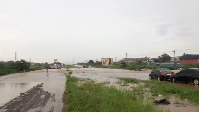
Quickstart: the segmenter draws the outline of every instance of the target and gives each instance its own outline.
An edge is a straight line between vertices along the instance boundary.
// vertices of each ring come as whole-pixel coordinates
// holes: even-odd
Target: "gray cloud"
[[[177,48],[193,48],[199,46],[198,37],[198,25],[199,21],[198,14],[198,0],[127,0],[118,0],[114,2],[109,0],[87,1],[88,0],[81,1],[61,0],[57,1],[53,0],[17,0],[19,1],[11,0],[0,0],[0,60],[14,57],[14,53],[16,50],[18,54],[18,58],[29,60],[30,57],[35,62],[52,62],[55,57],[60,61],[67,63],[67,62],[72,63],[73,57],[76,62],[80,62],[91,59],[100,59],[103,57],[116,57],[121,58],[125,57],[125,53],[128,52],[129,57],[140,57],[145,56],[156,57],[164,52],[173,50]]]
[[[165,36],[169,34],[170,32],[170,28],[173,26],[169,24],[163,24],[165,25],[160,25],[156,26],[157,32],[157,34],[161,36]]]

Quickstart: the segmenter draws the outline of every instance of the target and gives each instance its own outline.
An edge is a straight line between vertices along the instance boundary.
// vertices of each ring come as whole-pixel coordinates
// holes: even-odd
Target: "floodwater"
[[[53,95],[55,95],[54,97],[54,101],[49,104],[48,102],[48,108],[43,109],[46,111],[47,111],[50,109],[54,111],[58,112],[62,111],[63,105],[62,98],[65,88],[65,80],[66,82],[65,73],[65,69],[53,69],[49,70],[49,72],[47,75],[45,68],[44,70],[32,71],[33,72],[21,73],[13,74],[5,76],[0,77],[0,100],[0,106],[2,106],[10,101],[20,95],[20,93],[23,93],[30,89],[34,86],[41,83],[44,83],[43,88],[46,92],[47,91]]]
[[[110,87],[114,86],[119,89],[123,87],[119,84],[118,85],[119,79],[117,78],[121,77],[134,78],[142,80],[149,80],[149,74],[151,71],[152,70],[138,71],[133,71],[120,69],[116,69],[100,68],[70,68],[72,69],[69,69],[73,71],[72,76],[74,76],[78,78],[84,79],[88,79],[88,78],[96,82],[97,83],[108,83],[105,85]]]
[[[19,94],[22,93],[23,93],[30,89],[34,86],[38,84],[39,83],[34,83],[34,82],[32,83],[0,83],[0,98],[1,96],[0,101],[0,106],[2,106],[11,100],[21,95]]]
[[[73,74],[71,75],[75,76],[79,78],[89,78],[94,80],[97,79],[97,80],[113,78],[124,77],[134,78],[142,80],[148,80],[149,78],[149,76],[148,76],[151,71],[152,70],[138,71],[137,71],[117,69],[100,68],[72,68]]]
[[[71,68],[70,70],[74,71],[73,72],[72,76],[74,76],[78,78],[83,78],[87,79],[88,78],[93,80],[98,83],[99,83],[109,82],[109,86],[110,85],[116,86],[117,82],[119,82],[118,78],[120,77],[135,78],[141,80],[149,80],[149,72],[150,74],[151,70],[138,71],[128,70],[118,69],[100,68]],[[187,87],[192,88],[199,89],[199,85],[188,84],[182,83],[175,83],[178,85],[183,87]],[[181,70],[171,70],[174,72],[178,72]],[[174,84],[167,81],[164,82],[169,82],[170,84]]]

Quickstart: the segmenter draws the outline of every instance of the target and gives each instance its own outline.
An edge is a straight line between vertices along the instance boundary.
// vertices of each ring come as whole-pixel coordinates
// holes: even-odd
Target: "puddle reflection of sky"
[[[15,98],[19,96],[21,92],[22,93],[23,93],[27,91],[33,87],[34,86],[38,84],[39,83],[33,82],[31,83],[0,83],[0,98],[1,96],[0,101],[0,106],[2,106],[10,101]]]

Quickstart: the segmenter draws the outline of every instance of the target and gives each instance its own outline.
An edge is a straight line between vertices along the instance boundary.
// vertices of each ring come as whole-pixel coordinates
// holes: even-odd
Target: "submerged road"
[[[46,72],[45,68],[44,70],[32,71],[33,72],[20,73],[12,74],[0,77],[0,111],[32,111],[30,112],[39,111],[46,111],[44,112],[53,111],[58,112],[62,111],[63,107],[62,97],[65,89],[65,83],[66,79],[65,74],[65,69],[50,69],[48,74]],[[24,98],[27,97],[26,99]]]

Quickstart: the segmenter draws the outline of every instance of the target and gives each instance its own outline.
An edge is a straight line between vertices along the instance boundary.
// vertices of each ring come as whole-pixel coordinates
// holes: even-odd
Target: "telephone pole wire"
[[[15,51],[15,61],[16,63],[17,54]]]

